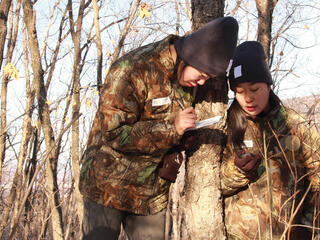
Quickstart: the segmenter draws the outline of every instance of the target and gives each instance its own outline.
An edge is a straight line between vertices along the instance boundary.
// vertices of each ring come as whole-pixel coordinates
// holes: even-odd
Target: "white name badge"
[[[152,100],[152,105],[153,107],[160,106],[168,104],[172,103],[171,102],[171,100],[169,96],[166,97],[153,99]]]
[[[244,143],[246,147],[251,148],[253,147],[253,141],[251,140],[244,140]]]

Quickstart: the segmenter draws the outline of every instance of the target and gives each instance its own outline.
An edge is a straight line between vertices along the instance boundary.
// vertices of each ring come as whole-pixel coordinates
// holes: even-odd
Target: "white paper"
[[[194,128],[190,128],[185,131],[187,131],[194,130],[202,128],[218,123],[221,119],[223,117],[219,116],[215,116],[215,117],[210,118],[200,121],[199,121],[195,123],[196,127]]]

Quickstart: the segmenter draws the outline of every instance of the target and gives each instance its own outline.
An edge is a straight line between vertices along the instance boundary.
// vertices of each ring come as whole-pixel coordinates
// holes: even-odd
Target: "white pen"
[[[177,99],[177,100],[179,104],[183,111],[185,108],[183,102],[182,103],[181,99]]]

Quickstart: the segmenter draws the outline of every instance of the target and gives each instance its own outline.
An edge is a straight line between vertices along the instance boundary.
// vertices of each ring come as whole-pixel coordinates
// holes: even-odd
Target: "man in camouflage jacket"
[[[128,53],[116,61],[111,67],[101,92],[98,108],[89,137],[81,171],[80,184],[80,190],[85,200],[84,232],[85,239],[117,239],[122,222],[126,231],[133,239],[164,239],[164,214],[168,199],[168,194],[170,182],[159,177],[159,169],[162,164],[163,157],[168,150],[178,144],[186,128],[194,127],[196,118],[192,104],[192,87],[204,84],[206,80],[220,74],[224,74],[235,49],[238,27],[237,22],[230,17],[216,19],[210,22],[196,32],[185,37],[180,37],[171,35],[160,41],[139,48]],[[135,233],[139,221],[145,216],[155,216],[160,213],[160,220],[153,222],[142,222],[139,233]],[[151,224],[150,236],[141,232],[146,231]],[[133,220],[127,220],[131,216],[137,217]],[[202,42],[201,47],[194,44]],[[101,214],[103,220],[97,220]],[[157,235],[158,228],[161,232]]]

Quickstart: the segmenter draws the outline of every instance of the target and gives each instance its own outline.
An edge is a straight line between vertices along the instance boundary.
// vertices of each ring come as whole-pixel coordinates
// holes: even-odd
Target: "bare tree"
[[[279,0],[255,0],[258,13],[258,36],[257,40],[261,43],[264,48],[265,52],[268,57],[270,56],[270,46],[272,38],[271,34],[272,22],[273,16],[272,18],[273,11],[278,1]]]
[[[113,62],[118,59],[118,58],[123,47],[124,42],[127,36],[135,16],[136,16],[137,11],[141,0],[137,0],[134,5],[130,15],[124,27],[121,32],[119,40],[112,57],[112,60]]]
[[[27,157],[28,150],[28,146],[31,139],[33,128],[32,130],[31,121],[33,112],[34,94],[34,90],[30,84],[28,76],[27,78],[27,84],[26,92],[27,98],[26,113],[24,116],[22,130],[22,138],[20,146],[18,161],[18,164],[15,177],[16,180],[13,185],[17,187],[18,194],[16,194],[15,205],[11,222],[11,227],[10,238],[13,239],[17,238],[16,236],[16,232],[20,218],[19,208],[21,207],[21,199],[23,195],[24,191],[23,191],[26,187],[24,182],[23,184],[23,166]]]
[[[78,188],[80,176],[79,149],[79,120],[78,120],[80,112],[80,89],[81,59],[81,39],[82,25],[85,12],[84,12],[91,2],[91,0],[85,2],[85,0],[81,0],[78,13],[77,20],[73,20],[73,12],[72,1],[70,0],[68,2],[69,19],[71,34],[74,46],[74,61],[72,78],[73,80],[72,94],[73,98],[72,111],[72,117],[74,120],[72,127],[72,163],[75,181],[75,198],[77,205],[77,214],[79,219],[80,225],[80,230],[82,225],[83,209],[83,204],[82,197]]]
[[[28,32],[28,42],[31,58],[31,63],[34,75],[34,81],[36,88],[36,93],[38,105],[39,116],[44,135],[47,148],[49,152],[49,156],[47,160],[47,168],[46,166],[48,188],[50,195],[50,200],[52,215],[51,219],[53,235],[53,239],[63,239],[64,235],[63,231],[62,216],[57,178],[57,164],[58,162],[53,150],[55,144],[54,135],[50,118],[50,111],[47,101],[47,92],[44,83],[44,74],[41,62],[40,50],[37,38],[37,32],[35,26],[35,19],[32,2],[28,0],[23,0],[24,21]]]
[[[7,206],[4,210],[2,218],[2,221],[0,225],[0,239],[3,234],[3,232],[7,224],[8,218],[11,211],[11,207],[15,205],[13,213],[16,214],[16,208],[18,201],[15,202],[17,196],[21,190],[22,178],[21,180],[23,161],[24,163],[24,157],[22,151],[18,159],[18,166],[13,180],[13,184],[9,196]],[[1,139],[1,147],[0,152],[2,157],[0,161],[0,180],[1,178],[2,165],[2,161],[5,155],[6,138],[7,132],[6,134],[7,123],[6,119],[7,109],[7,87],[10,77],[10,73],[5,73],[3,77],[2,83],[1,96]],[[8,44],[7,59],[8,64],[11,64],[12,57],[16,42],[18,32],[19,20],[19,14],[15,14],[16,18],[15,22],[13,22],[13,14],[11,14],[10,20],[10,24],[9,39],[11,39],[10,43]],[[20,1],[18,1],[16,12],[19,13],[20,11]],[[25,134],[23,140],[24,142],[24,146],[27,144],[28,140]],[[27,125],[25,125],[25,130],[27,129]]]
[[[99,92],[100,92],[100,88],[102,84],[102,67],[103,59],[102,46],[100,29],[99,18],[99,7],[97,3],[97,0],[93,0],[94,16],[94,23],[96,31],[96,37],[97,55],[97,87]]]
[[[3,55],[6,37],[7,35],[7,23],[9,12],[9,11],[11,4],[11,0],[2,0],[0,4],[0,68],[1,68],[3,60]]]
[[[273,89],[277,94],[280,91],[288,90],[291,88],[284,87],[289,79],[297,79],[296,87],[306,84],[299,80],[301,71],[306,72],[306,67],[304,63],[306,56],[303,52],[307,49],[318,45],[317,38],[309,38],[308,41],[303,40],[299,40],[300,37],[308,34],[308,32],[314,32],[309,26],[319,22],[319,3],[312,0],[302,1],[298,0],[285,2],[273,0],[258,0],[254,1],[236,1],[238,2],[228,1],[228,10],[226,10],[226,14],[234,15],[238,20],[240,24],[240,28],[243,35],[239,37],[239,42],[250,40],[258,40],[263,46],[267,56],[270,69],[274,80]],[[297,85],[299,81],[301,85]]]
[[[5,157],[6,139],[6,122],[7,124],[6,116],[7,88],[8,80],[8,76],[4,76],[2,83],[1,92],[1,113],[0,134],[0,179],[1,181],[2,171],[2,165]],[[11,0],[3,0],[0,4],[0,68],[2,67],[3,57],[4,48],[7,35],[7,23],[9,11],[11,4]]]

